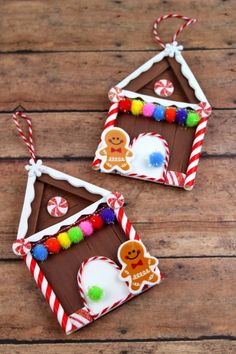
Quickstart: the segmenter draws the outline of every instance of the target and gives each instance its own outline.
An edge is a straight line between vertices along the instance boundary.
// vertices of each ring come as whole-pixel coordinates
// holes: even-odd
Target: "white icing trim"
[[[165,57],[168,55],[165,50],[163,50],[152,58],[150,59],[129,75],[115,86],[123,89],[123,88],[129,84],[129,82],[137,78],[142,73],[147,71],[156,63],[160,61]]]
[[[17,238],[18,239],[24,238],[27,232],[28,228],[28,219],[31,214],[32,209],[31,206],[32,201],[34,200],[35,194],[34,184],[36,180],[36,175],[31,175],[33,176],[28,176],[28,179],[26,187],[25,196],[22,210],[19,225],[18,227]]]
[[[187,79],[190,86],[194,91],[196,98],[201,102],[205,102],[209,103],[199,84],[188,65],[183,57],[181,53],[178,49],[177,44],[172,43],[168,46],[161,52],[156,55],[138,68],[115,86],[122,89],[125,88],[131,81],[135,79],[139,76],[144,72],[148,71],[155,63],[160,62],[165,56],[174,57],[177,62],[181,65],[181,71],[184,77]],[[138,94],[139,93],[123,90],[122,90],[121,95],[124,95],[130,98],[140,97],[143,98],[145,97],[145,101],[150,102],[156,102],[166,106],[174,105],[178,107],[192,107],[194,110],[197,106],[197,104],[192,104],[176,101],[161,99],[149,96]]]
[[[40,240],[45,236],[50,236],[55,234],[59,231],[62,226],[68,226],[76,222],[82,215],[86,215],[93,214],[96,210],[98,208],[99,204],[106,202],[107,196],[104,196],[104,197],[100,199],[96,202],[92,204],[80,211],[66,219],[43,230],[40,231],[30,236],[25,239],[27,242],[35,242]]]
[[[64,180],[68,182],[70,184],[75,187],[82,187],[86,189],[89,192],[93,194],[98,194],[102,196],[106,196],[106,195],[111,192],[107,190],[90,183],[62,172],[54,169],[47,166],[43,166],[43,173],[47,174],[54,179],[59,180]]]
[[[97,194],[104,197],[97,202],[92,204],[88,207],[81,211],[80,212],[82,216],[82,212],[89,214],[94,212],[99,204],[104,201],[105,203],[107,197],[111,192],[105,189],[98,187],[95,185],[80,179],[61,172],[55,169],[46,166],[41,163],[32,165],[31,161],[30,163],[32,166],[27,165],[28,174],[28,178],[25,195],[23,206],[18,229],[17,235],[17,239],[24,238],[27,232],[28,228],[28,219],[31,214],[32,210],[31,205],[35,197],[35,193],[34,184],[36,180],[36,175],[47,174],[52,178],[58,180],[62,180],[66,181],[71,185],[78,188],[85,188],[89,192],[93,194]],[[80,215],[78,217],[78,213],[63,221],[63,223],[67,223],[69,218],[70,219],[74,217],[76,219],[68,222],[72,223],[78,219]],[[53,225],[55,227],[61,224],[60,223]],[[47,229],[43,230],[44,234]],[[52,234],[57,232],[55,230]]]
[[[199,106],[198,104],[194,104],[183,102],[175,101],[161,98],[157,98],[152,96],[145,95],[140,93],[138,93],[131,91],[126,90],[122,90],[121,95],[125,96],[129,98],[137,98],[137,97],[141,98],[146,102],[157,103],[161,105],[166,107],[171,106],[175,106],[179,108],[186,108],[188,107],[193,109],[196,110],[200,107]]]

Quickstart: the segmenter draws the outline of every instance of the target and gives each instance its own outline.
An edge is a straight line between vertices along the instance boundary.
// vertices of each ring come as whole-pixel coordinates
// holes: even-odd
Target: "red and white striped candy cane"
[[[65,332],[67,334],[69,334],[74,331],[78,329],[71,321],[67,314],[65,312],[54,292],[43,273],[35,259],[32,257],[31,253],[28,253],[27,256],[24,256],[24,260],[28,268],[32,274],[38,286],[52,310],[57,318],[58,321]]]
[[[133,240],[140,240],[140,238],[136,231],[127,217],[125,213],[123,208],[118,208],[120,209],[115,209],[114,212],[118,221],[122,227],[123,230],[128,238],[128,239]]]
[[[100,312],[95,314],[91,312],[91,310],[88,305],[86,299],[86,298],[82,284],[82,277],[85,266],[90,262],[97,260],[104,261],[113,266],[115,269],[120,270],[120,267],[114,262],[110,259],[106,257],[102,256],[94,256],[84,261],[81,265],[78,272],[77,279],[80,295],[82,299],[84,305],[94,320],[104,315],[113,309],[119,306],[130,299],[134,295],[130,293],[130,294],[123,299],[120,300],[105,308]]]
[[[201,119],[196,129],[190,157],[187,169],[185,182],[183,187],[187,190],[191,190],[193,188],[195,181],[196,174],[199,162],[201,152],[204,139],[204,135],[205,135],[208,118],[201,118]]]
[[[74,313],[69,316],[70,319],[72,323],[73,324],[79,329],[85,326],[93,321],[93,319],[88,310],[85,306],[84,308],[80,309]]]
[[[176,18],[181,19],[185,21],[180,27],[174,34],[172,38],[172,42],[176,41],[177,36],[184,30],[184,28],[196,22],[197,21],[196,19],[192,19],[178,14],[166,14],[168,15],[164,15],[156,19],[156,20],[154,23],[153,32],[155,39],[156,42],[160,44],[163,48],[165,48],[165,44],[164,43],[160,37],[157,30],[158,30],[158,26],[160,23],[161,22],[167,19],[174,18]]]
[[[33,140],[33,136],[31,119],[28,116],[21,112],[15,112],[12,117],[13,121],[15,124],[20,135],[22,139],[25,143],[32,158],[35,163],[36,163],[36,155]],[[28,128],[28,137],[27,139],[21,128],[18,118],[22,118],[23,119],[27,122]]]
[[[117,102],[113,103],[112,103],[108,112],[106,121],[105,122],[103,129],[103,131],[106,129],[115,125],[116,120],[119,110],[119,103]],[[99,158],[95,157],[93,162],[92,164],[92,168],[95,169],[99,169],[99,168],[101,161]]]
[[[167,185],[179,187],[183,187],[184,185],[185,180],[186,176],[184,173],[172,171],[167,171],[165,182],[166,186]]]
[[[155,182],[164,183],[166,178],[167,168],[168,170],[169,158],[169,149],[168,144],[164,138],[159,134],[152,132],[148,133],[142,133],[135,137],[130,144],[131,147],[140,137],[147,136],[153,136],[159,138],[163,142],[165,149],[166,154],[165,159],[164,169],[163,173],[163,177],[159,179],[154,177],[150,177],[145,175],[140,175],[136,173],[131,173],[127,174],[127,176],[139,179],[148,180]]]

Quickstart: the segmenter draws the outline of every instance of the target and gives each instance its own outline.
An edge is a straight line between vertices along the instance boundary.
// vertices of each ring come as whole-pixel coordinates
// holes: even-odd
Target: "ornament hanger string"
[[[22,112],[15,112],[12,117],[17,129],[20,136],[26,145],[31,156],[35,164],[37,162],[35,151],[33,140],[32,126],[31,119]],[[19,122],[19,118],[20,118],[24,119],[27,123],[28,127],[28,139],[25,135],[23,131]]]
[[[155,39],[156,42],[160,44],[163,48],[165,48],[165,44],[164,43],[160,37],[158,33],[158,25],[163,21],[170,18],[176,18],[181,19],[185,21],[180,27],[174,34],[172,38],[172,42],[176,41],[177,36],[184,30],[184,28],[190,25],[195,23],[197,21],[196,19],[192,19],[178,14],[167,14],[169,15],[165,15],[158,18],[156,20],[154,23],[153,32]]]

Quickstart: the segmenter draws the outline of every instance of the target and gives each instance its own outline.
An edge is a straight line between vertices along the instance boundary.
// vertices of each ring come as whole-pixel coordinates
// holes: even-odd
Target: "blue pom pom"
[[[161,106],[156,106],[156,107],[153,114],[153,118],[157,121],[161,121],[165,119],[165,108]]]
[[[110,224],[114,223],[115,219],[115,215],[113,211],[109,208],[106,208],[102,210],[99,215],[100,215],[100,216],[103,220],[105,224]]]
[[[47,259],[48,255],[48,251],[44,245],[43,244],[39,244],[35,246],[32,250],[32,254],[35,259],[39,261],[45,261]]]
[[[162,154],[159,152],[154,152],[149,155],[149,165],[152,167],[161,167],[164,163],[164,158],[163,154]]]
[[[185,124],[187,118],[188,112],[187,110],[183,108],[184,109],[179,109],[177,110],[176,119],[178,123],[178,124],[183,125]]]

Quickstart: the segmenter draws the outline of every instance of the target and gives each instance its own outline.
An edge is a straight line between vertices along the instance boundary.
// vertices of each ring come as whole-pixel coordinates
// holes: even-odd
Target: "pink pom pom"
[[[155,109],[155,105],[151,103],[147,103],[145,104],[144,104],[142,112],[145,117],[152,117],[153,114]]]
[[[92,223],[89,221],[82,221],[79,225],[79,226],[83,233],[84,237],[92,235],[92,234],[94,230]]]

